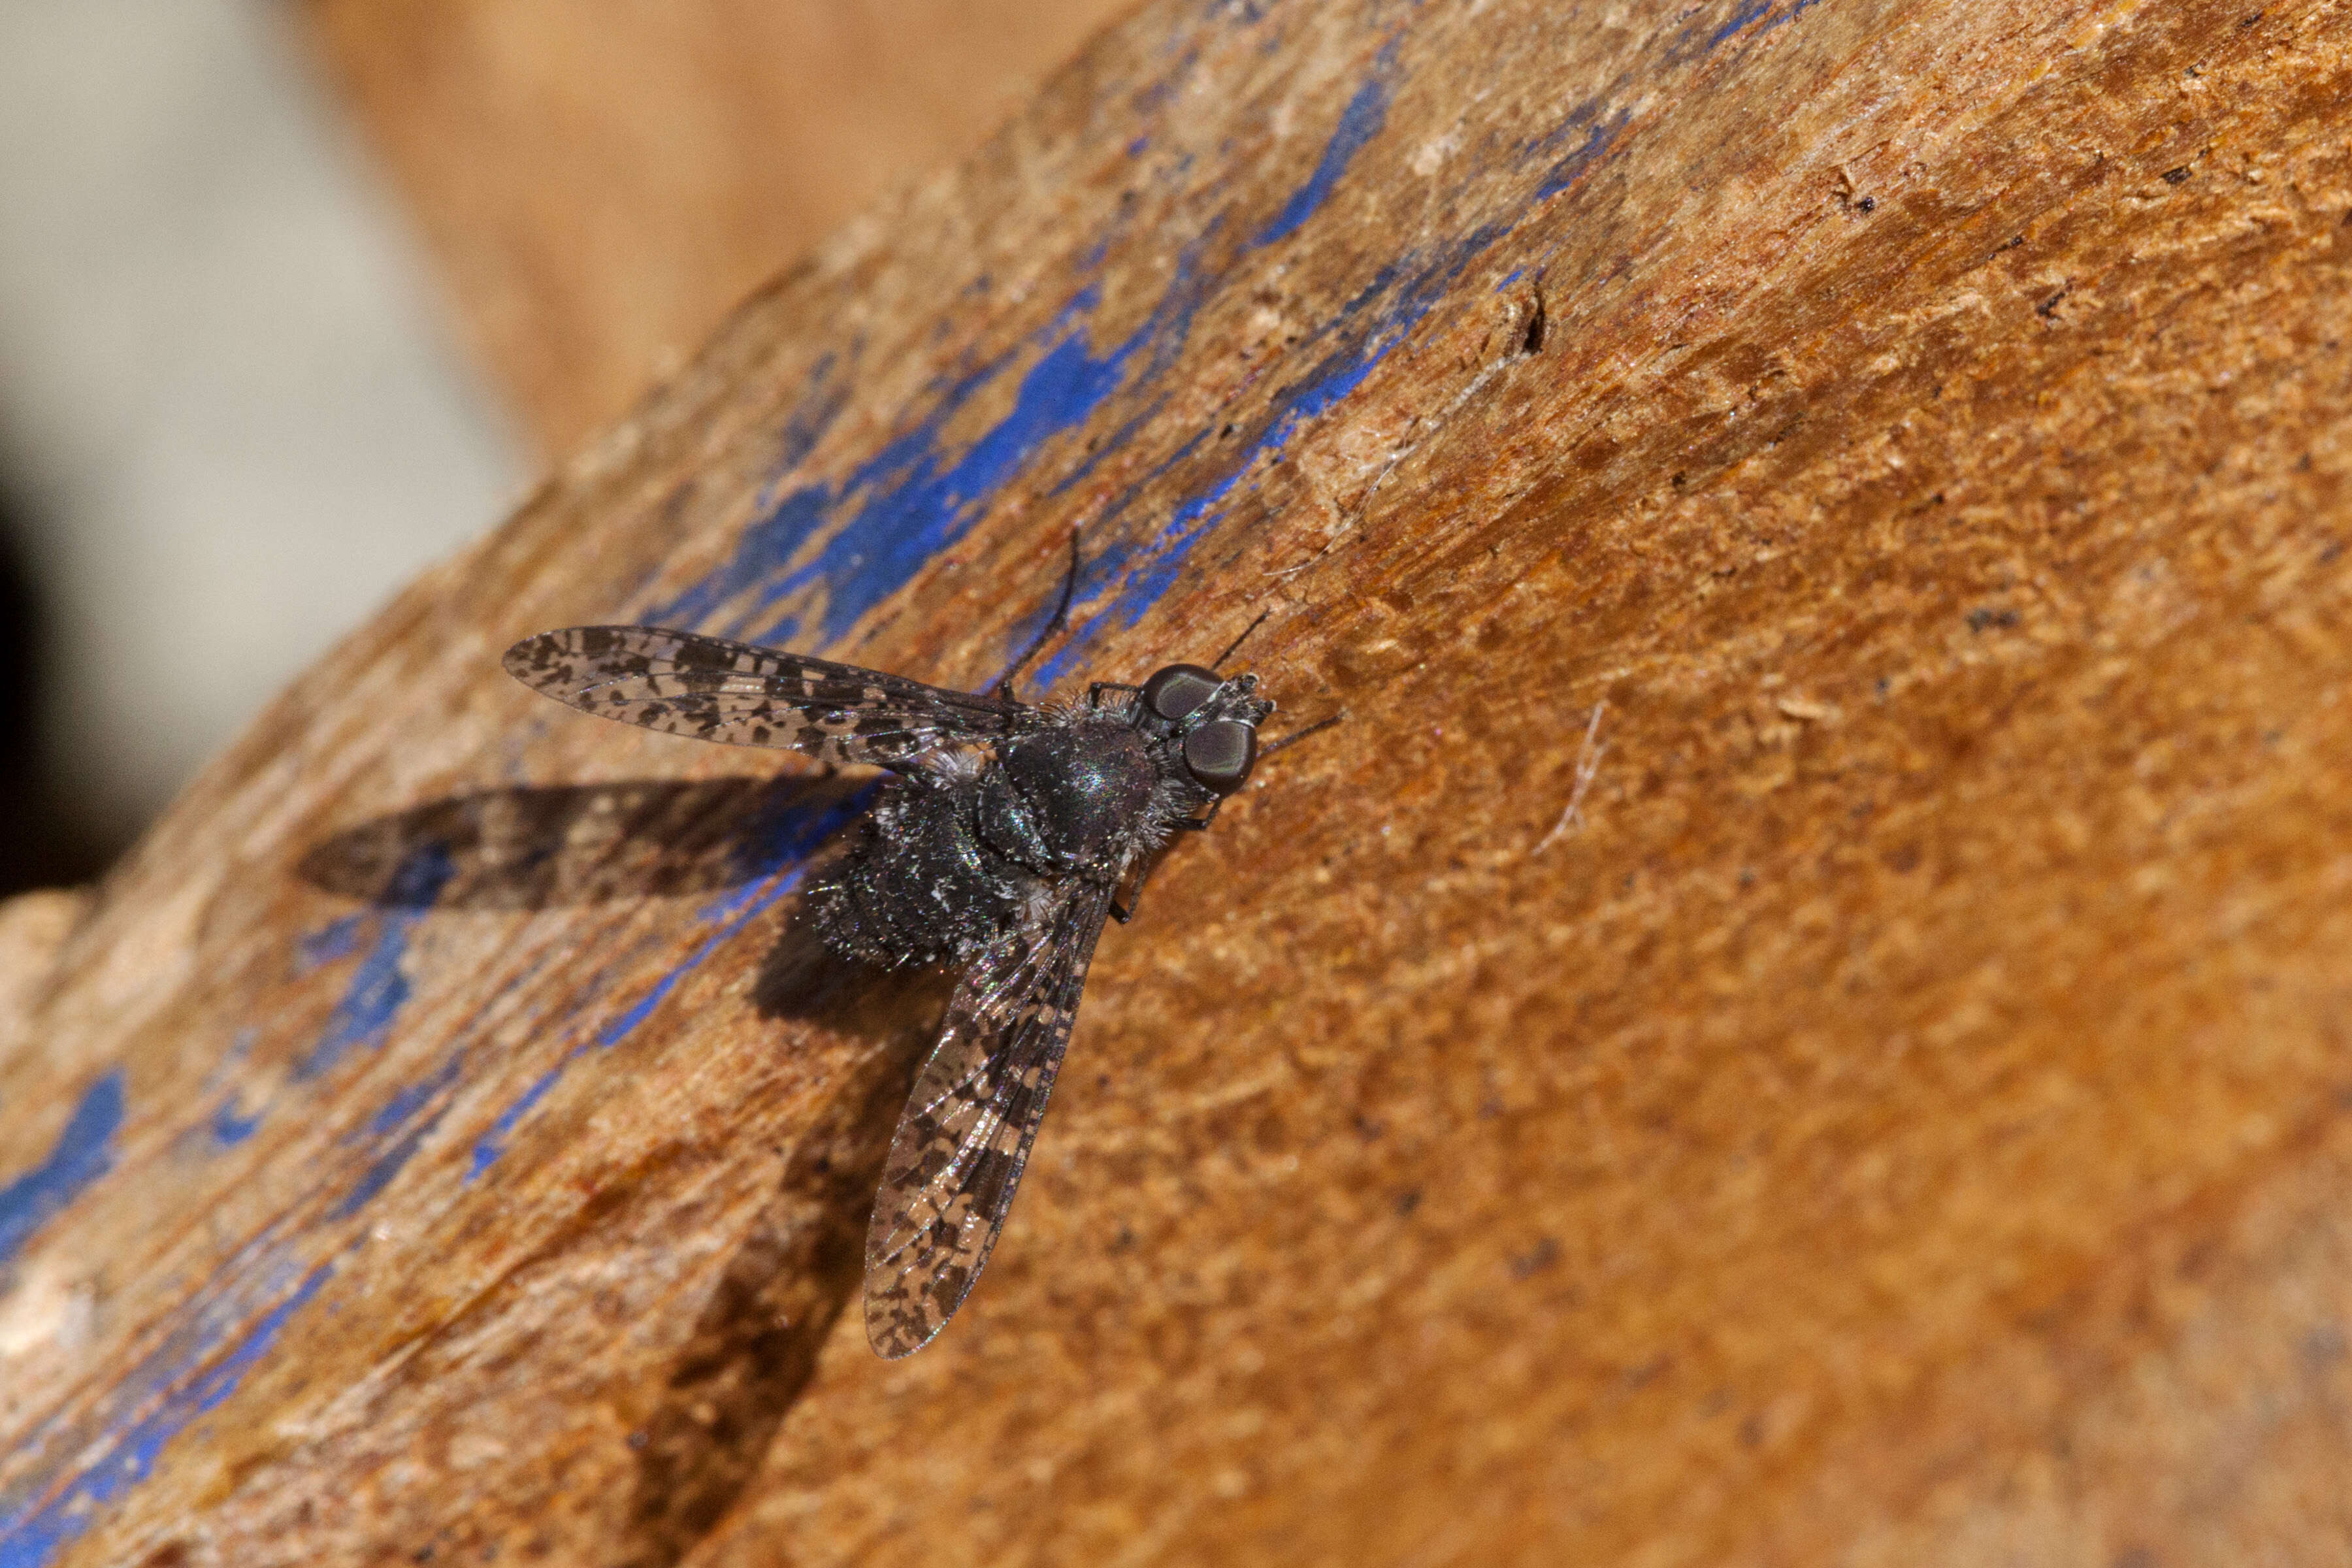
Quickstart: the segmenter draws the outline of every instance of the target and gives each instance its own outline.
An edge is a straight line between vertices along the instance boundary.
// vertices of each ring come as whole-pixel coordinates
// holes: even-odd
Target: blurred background
[[[688,354],[742,296],[889,185],[970,152],[1047,72],[1122,7],[1110,0],[0,0],[0,893],[95,877],[275,691],[427,564],[496,523],[550,460],[615,416]]]

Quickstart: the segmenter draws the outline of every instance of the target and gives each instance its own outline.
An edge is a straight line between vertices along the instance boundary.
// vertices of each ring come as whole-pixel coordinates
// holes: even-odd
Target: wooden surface
[[[969,153],[1118,8],[1120,0],[309,0],[295,11],[429,244],[466,336],[541,453],[557,456],[614,418],[680,363],[745,296],[895,183]]]
[[[0,1563],[2301,1563],[2352,1561],[2352,1123],[2347,289],[2352,238],[2344,6],[1788,0],[1574,9],[1500,0],[1483,7],[1149,7],[1103,37],[976,160],[857,222],[735,317],[685,375],[562,470],[495,539],[419,584],[292,689],[110,879],[0,1036]],[[845,976],[814,952],[790,889],[858,784],[592,721],[514,686],[496,654],[527,631],[623,617],[749,633],[940,681],[986,681],[1038,620],[1075,525],[1091,551],[1075,633],[1044,668],[1059,691],[1212,651],[1265,610],[1248,654],[1288,721],[1349,718],[1271,763],[1105,940],[1037,1159],[986,1278],[933,1348],[886,1365],[844,1319],[874,1165],[938,984]],[[0,926],[21,968],[56,939],[55,905]],[[1591,789],[1565,818],[1589,714],[1605,700]]]

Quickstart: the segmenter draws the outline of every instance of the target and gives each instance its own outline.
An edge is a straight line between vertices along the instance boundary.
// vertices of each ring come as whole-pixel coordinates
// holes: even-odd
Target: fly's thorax
[[[1131,725],[1113,720],[1079,717],[1068,723],[1024,736],[1013,743],[981,785],[978,818],[981,836],[992,848],[1043,875],[1113,869],[1122,861],[1149,809],[1157,778],[1151,746]]]

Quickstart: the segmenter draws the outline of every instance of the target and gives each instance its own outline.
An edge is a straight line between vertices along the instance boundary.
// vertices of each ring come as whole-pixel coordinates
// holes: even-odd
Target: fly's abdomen
[[[858,844],[812,889],[812,904],[827,946],[845,958],[885,966],[967,958],[1016,924],[1039,879],[984,846],[975,827],[980,786],[975,780],[958,779],[929,786],[895,784],[869,818]]]

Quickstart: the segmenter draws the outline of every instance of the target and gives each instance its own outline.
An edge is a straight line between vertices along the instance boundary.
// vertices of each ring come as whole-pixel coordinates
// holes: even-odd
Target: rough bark
[[[857,222],[735,316],[697,361],[464,560],[429,577],[296,685],[107,882],[40,982],[0,1079],[11,1215],[0,1535],[16,1562],[1146,1563],[2140,1563],[2347,1559],[2352,1287],[2347,642],[2352,67],[2342,5],[1786,0],[1571,9],[1504,0],[1481,7],[1150,7],[1103,37],[979,158]],[[847,1313],[870,1175],[939,987],[843,974],[812,950],[790,888],[858,783],[589,721],[508,682],[498,650],[553,625],[635,618],[751,633],[938,681],[985,682],[1039,622],[1073,526],[1088,541],[1076,626],[1042,671],[1059,692],[1213,650],[1265,613],[1245,653],[1290,721],[1348,720],[1273,762],[1103,942],[1056,1105],[988,1277],[931,1350],[879,1363]]]

